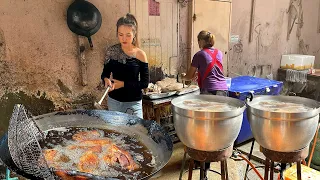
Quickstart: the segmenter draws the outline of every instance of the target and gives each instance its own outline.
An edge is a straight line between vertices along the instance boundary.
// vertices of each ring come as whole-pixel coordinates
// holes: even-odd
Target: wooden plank
[[[172,47],[173,49],[173,25],[174,27],[173,20],[173,10],[172,3],[168,2],[167,5],[166,12],[167,10],[166,18],[166,22],[168,25],[167,32],[165,36],[168,38],[167,51],[168,56],[166,60],[164,61],[163,62],[163,66],[166,74],[170,75],[170,64],[171,58],[173,54]]]
[[[181,63],[177,62],[179,61],[178,55],[179,57],[179,52],[178,47],[179,49],[179,43],[178,39],[179,35],[179,23],[178,18],[179,14],[178,7],[176,4],[173,4],[172,7],[172,27],[173,25],[172,32],[172,55],[171,55],[169,63],[170,75],[174,75],[178,74],[178,67]]]
[[[168,26],[170,26],[171,25],[167,23],[167,15],[168,17],[167,10],[167,3],[163,2],[160,2],[160,18],[161,38],[161,59],[159,63],[160,67],[161,65],[162,69],[166,68],[162,66],[163,62],[167,61],[169,57],[168,56],[168,43],[169,39],[165,36],[168,34]]]
[[[136,0],[130,0],[129,5],[130,6],[129,11],[130,13],[135,15],[136,13]]]
[[[142,10],[141,15],[143,15],[139,18],[141,18],[141,22],[139,26],[140,27],[139,30],[140,39],[142,39],[144,41],[148,41],[150,36],[149,27],[149,19],[148,4],[148,0],[140,0],[141,2]],[[142,46],[142,47],[144,51],[145,51],[147,55],[150,55],[150,45],[147,43],[143,43],[146,45]]]
[[[146,52],[149,62],[151,77],[153,77],[161,75],[160,68],[165,74],[169,75],[175,72],[178,54],[178,34],[177,30],[178,16],[178,2],[175,0],[154,0],[160,3],[160,16],[154,15],[156,14],[150,15],[149,12],[149,0],[135,0],[135,10],[133,10],[133,5],[130,5],[130,10],[135,12],[139,25],[139,33],[141,41],[141,48]]]
[[[252,0],[251,5],[251,9],[250,22],[249,37],[249,42],[252,42],[253,38],[253,34],[254,22],[255,10],[256,0]]]
[[[142,0],[136,0],[136,11],[135,15],[139,26],[139,31],[140,39],[141,39],[143,32],[143,20],[142,22],[143,16],[143,5]]]
[[[153,63],[152,64],[156,66],[157,64],[156,62],[160,60],[156,53],[157,43],[156,45],[157,38],[156,31],[158,24],[157,26],[156,19],[158,17],[154,16],[149,16],[149,26],[148,24],[149,32],[150,34],[148,39],[150,46],[150,51],[149,55]]]
[[[161,54],[162,47],[161,36],[162,32],[161,25],[161,16],[163,16],[163,14],[161,14],[161,2],[159,0],[155,0],[160,3],[160,16],[155,16],[154,19],[155,24],[154,26],[155,28],[153,29],[155,33],[155,36],[154,36],[156,40],[157,46],[155,46],[155,57],[157,64],[158,67],[160,63],[162,58],[162,52]]]
[[[320,2],[319,0],[319,4],[318,17],[318,31],[316,32],[320,33]]]
[[[156,60],[157,62],[161,62],[162,56],[161,51],[162,47],[161,38],[161,30],[162,32],[161,27],[161,13],[160,16],[155,17],[155,21],[154,19],[155,25],[155,30],[154,28],[155,33],[155,37],[157,45],[155,48],[155,54]]]
[[[148,43],[150,48],[149,49],[149,56],[148,54],[149,64],[151,68],[150,71],[150,79],[151,81],[155,81],[155,76],[156,78],[157,74],[155,70],[157,65],[157,62],[159,62],[159,58],[157,56],[156,52],[156,48],[153,43],[153,42],[156,37],[156,25],[157,27],[156,21],[156,17],[159,17],[157,16],[150,16],[149,14],[148,19],[149,17],[149,22],[147,27],[144,28],[148,28],[149,32]]]
[[[198,33],[202,30],[208,30],[212,32],[216,37],[215,47],[222,51],[224,54],[223,62],[224,70],[224,74],[228,74],[227,69],[228,69],[227,56],[224,52],[228,52],[229,47],[230,25],[231,3],[226,2],[222,2],[202,0],[196,0],[194,6],[195,21],[193,23],[193,45],[191,59],[195,53],[199,51],[197,37]],[[207,23],[211,21],[213,23]]]

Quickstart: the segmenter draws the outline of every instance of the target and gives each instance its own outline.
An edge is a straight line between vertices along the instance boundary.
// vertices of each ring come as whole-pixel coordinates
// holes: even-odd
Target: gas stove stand
[[[301,162],[305,160],[305,159],[308,155],[309,149],[310,148],[306,147],[300,150],[293,152],[279,152],[271,150],[261,147],[261,151],[266,157],[265,165],[265,169],[264,180],[268,180],[269,170],[270,168],[270,180],[273,180],[274,168],[274,162],[279,162],[283,164],[288,163],[297,163],[297,180],[302,180],[301,177]]]
[[[205,180],[206,175],[205,164],[207,162],[220,162],[221,166],[221,173],[217,173],[222,175],[221,176],[221,180],[228,180],[227,159],[232,155],[233,147],[232,145],[228,147],[227,148],[216,151],[210,152],[197,150],[187,147],[185,147],[185,151],[181,169],[180,171],[180,175],[179,180],[181,180],[184,169],[187,154],[189,155],[191,159],[189,165],[189,171],[188,180],[192,180],[192,173],[194,169],[194,161],[199,161],[200,163],[200,180]],[[215,172],[217,171],[209,170]]]

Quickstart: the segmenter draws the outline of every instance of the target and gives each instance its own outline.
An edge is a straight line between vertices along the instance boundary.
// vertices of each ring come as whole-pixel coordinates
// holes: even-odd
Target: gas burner
[[[180,174],[179,180],[181,180],[185,164],[186,158],[187,153],[190,157],[189,171],[188,180],[192,179],[192,173],[194,169],[194,161],[199,161],[200,163],[200,180],[202,180],[206,178],[207,170],[205,167],[205,163],[216,162],[220,162],[221,166],[221,173],[219,173],[215,171],[208,169],[211,171],[217,173],[221,175],[221,180],[228,180],[227,160],[232,154],[233,150],[233,146],[232,145],[228,147],[227,148],[216,151],[212,151],[212,152],[198,150],[187,147],[185,147],[185,151],[181,169]]]
[[[265,169],[264,180],[268,180],[269,172],[269,167],[270,169],[270,180],[273,180],[274,168],[274,162],[278,162],[281,163],[281,167],[280,178],[282,178],[282,174],[285,167],[286,167],[286,163],[292,163],[296,162],[297,164],[297,180],[301,180],[301,162],[305,160],[305,159],[308,155],[309,149],[309,147],[306,147],[300,150],[299,150],[292,152],[280,152],[267,149],[263,147],[261,147],[261,152],[266,156],[265,165]]]
[[[232,155],[233,147],[234,146],[232,146],[227,147],[227,148],[216,151],[212,151],[212,152],[196,150],[188,147],[185,148],[186,153],[194,160],[202,162],[213,162],[224,161]]]

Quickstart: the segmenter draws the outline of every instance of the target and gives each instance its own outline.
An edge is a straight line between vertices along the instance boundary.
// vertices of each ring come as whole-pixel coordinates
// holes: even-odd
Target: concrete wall
[[[129,1],[95,0],[90,0],[100,11],[102,15],[103,21],[101,28],[93,37],[94,49],[90,50],[87,45],[86,55],[88,70],[88,87],[82,87],[80,83],[79,69],[77,36],[68,29],[66,21],[66,10],[73,0],[57,0],[53,1],[31,0],[20,1],[12,0],[8,1],[1,1],[0,8],[0,30],[3,39],[1,41],[4,48],[4,56],[1,56],[1,65],[5,70],[1,75],[1,87],[26,90],[34,92],[38,91],[61,92],[58,83],[58,78],[73,93],[78,93],[86,90],[91,91],[96,87],[99,82],[99,77],[102,70],[102,66],[105,47],[116,42],[116,37],[115,26],[117,19],[129,11]],[[116,9],[118,11],[110,11]]]
[[[79,49],[76,35],[71,32],[68,27],[66,21],[67,8],[74,0],[26,0],[22,1],[18,0],[8,0],[0,2],[0,122],[7,122],[9,115],[12,111],[13,104],[18,103],[26,104],[30,110],[35,107],[34,103],[39,103],[40,99],[46,99],[53,102],[55,108],[49,108],[48,111],[58,110],[71,108],[73,102],[80,104],[90,98],[94,99],[101,92],[96,89],[100,82],[100,75],[102,71],[104,58],[104,49],[108,46],[117,42],[116,33],[116,22],[118,18],[125,15],[129,10],[129,1],[99,0],[90,0],[101,12],[103,21],[100,30],[92,37],[94,49],[90,50],[86,41],[86,46],[85,55],[87,60],[88,80],[88,86],[84,87],[81,85],[80,66],[78,56]],[[45,112],[34,109],[34,114]],[[47,109],[43,106],[37,109]],[[53,103],[49,103],[51,107]]]
[[[298,24],[294,24],[289,40],[287,40],[288,24],[288,12],[290,0],[272,0],[264,1],[256,0],[255,16],[253,40],[250,44],[249,41],[249,33],[251,4],[251,0],[243,0],[239,1],[233,1],[232,22],[231,35],[239,35],[241,42],[239,43],[231,44],[229,72],[230,76],[241,75],[248,75],[264,76],[273,72],[274,78],[280,65],[281,55],[289,53],[304,53],[317,56],[315,63],[317,68],[320,68],[320,35],[317,31],[319,8],[320,0],[302,0],[303,24],[300,38],[297,37]],[[299,0],[294,0],[294,5],[299,13]],[[302,39],[305,45],[300,46]],[[260,72],[263,67],[264,72]]]

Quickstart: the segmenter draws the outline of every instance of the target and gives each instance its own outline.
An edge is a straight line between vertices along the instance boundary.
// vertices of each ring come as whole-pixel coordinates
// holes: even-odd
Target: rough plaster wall
[[[180,3],[179,6],[179,56],[180,68],[178,71],[179,73],[186,72],[187,68],[189,67],[190,61],[190,55],[191,51],[189,43],[188,45],[189,39],[187,38],[189,38],[188,34],[190,29],[188,27],[189,23],[188,19],[189,15],[189,10],[191,9],[187,6],[191,6],[191,2],[187,2],[185,3]]]
[[[99,0],[90,0],[101,12],[103,21],[100,30],[92,37],[94,46],[94,50],[89,50],[88,43],[86,52],[88,75],[88,87],[81,86],[79,62],[77,55],[78,51],[77,36],[68,29],[66,22],[66,12],[68,7],[74,0],[54,0],[50,1],[36,0],[26,0],[22,1],[14,0],[0,1],[0,98],[5,92],[10,92],[20,90],[32,94],[38,91],[44,92],[55,101],[58,103],[61,99],[71,99],[79,95],[86,93],[98,93],[95,87],[99,84],[104,58],[104,49],[108,46],[117,42],[115,25],[118,18],[126,14],[129,10],[129,1]]]
[[[253,73],[257,66],[266,65],[264,66],[271,65],[272,68],[273,78],[276,78],[277,70],[280,66],[281,55],[288,53],[300,53],[299,44],[300,40],[296,37],[297,25],[294,25],[290,38],[287,42],[287,32],[288,16],[287,11],[289,6],[290,0],[282,0],[256,1],[255,17],[253,41],[249,44],[249,30],[251,6],[251,0],[243,0],[239,1],[233,1],[232,8],[232,20],[231,35],[239,35],[242,42],[235,44],[231,44],[229,72],[230,76],[243,75],[253,75],[260,76],[259,73]],[[302,34],[300,38],[304,40],[305,45],[309,46],[308,54],[316,55],[316,63],[318,68],[320,65],[319,41],[320,35],[316,33],[318,5],[319,1],[313,1],[303,0],[302,4],[304,15],[304,24],[302,28]]]
[[[317,29],[320,16],[320,0],[303,0],[303,10],[304,22],[301,34],[301,39],[303,39],[307,47],[306,49],[307,49],[308,54],[313,55],[314,55],[316,59],[315,62],[315,66],[316,68],[320,68],[320,33],[317,32]]]

